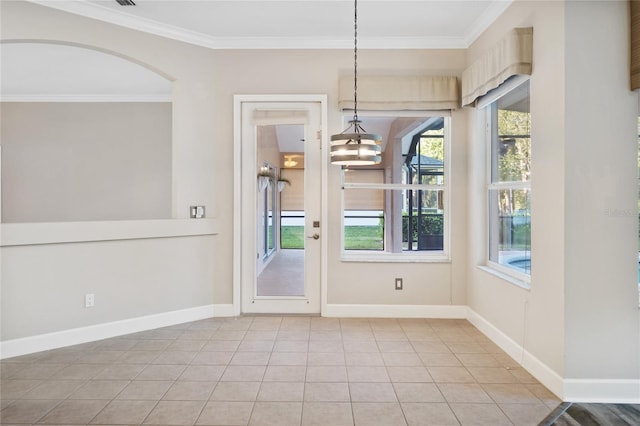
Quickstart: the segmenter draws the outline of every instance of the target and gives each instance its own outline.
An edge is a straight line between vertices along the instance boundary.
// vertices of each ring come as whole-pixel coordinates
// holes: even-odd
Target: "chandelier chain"
[[[357,0],[354,0],[354,72],[353,81],[354,111],[353,120],[349,121],[349,125],[344,131],[339,134],[331,136],[332,145],[331,148],[331,160],[332,164],[341,165],[342,167],[351,166],[375,165],[381,163],[381,156],[382,152],[381,141],[381,137],[376,134],[368,134],[361,126],[358,117],[357,88],[358,90],[357,77],[357,69],[358,47],[357,39],[358,31],[358,15]]]
[[[357,19],[358,16],[357,11],[357,0],[354,0],[354,121],[357,126],[358,119],[357,98],[357,36],[358,32]]]

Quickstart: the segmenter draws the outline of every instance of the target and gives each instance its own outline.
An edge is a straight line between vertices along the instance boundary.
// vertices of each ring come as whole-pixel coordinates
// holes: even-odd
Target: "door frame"
[[[245,166],[242,161],[242,104],[247,103],[320,103],[321,137],[321,178],[320,241],[321,245],[320,252],[320,316],[326,311],[327,299],[327,262],[328,246],[327,241],[328,195],[327,191],[328,173],[328,154],[327,123],[328,119],[327,102],[327,95],[319,95],[234,95],[234,214],[233,259],[233,313],[236,317],[242,314],[242,282],[243,278],[242,263],[242,237],[245,232],[249,232],[254,235],[255,229],[243,229],[243,195],[242,174]],[[248,166],[254,169],[256,165],[252,164]]]

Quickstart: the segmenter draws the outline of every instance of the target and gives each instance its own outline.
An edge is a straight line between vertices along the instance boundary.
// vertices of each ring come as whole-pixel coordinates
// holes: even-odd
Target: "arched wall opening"
[[[2,223],[167,219],[172,218],[172,126],[171,79],[130,58],[90,47],[65,43],[33,41],[3,42],[2,53]]]

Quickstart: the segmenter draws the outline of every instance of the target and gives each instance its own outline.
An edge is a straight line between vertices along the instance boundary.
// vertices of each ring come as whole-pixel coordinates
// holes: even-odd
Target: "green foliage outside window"
[[[383,235],[378,226],[344,226],[344,246],[345,250],[383,250],[384,248]]]
[[[444,161],[444,128],[436,130],[429,130],[423,133],[421,138],[421,142],[419,146],[419,154],[428,157]],[[438,137],[428,137],[433,135]]]
[[[530,138],[531,125],[529,112],[523,112],[507,110],[498,110],[498,130],[500,139],[498,171],[498,181],[530,181],[530,176],[531,149]]]
[[[426,214],[421,216],[420,227],[420,235],[443,235],[443,224],[444,218],[442,214]],[[408,242],[408,234],[409,216],[403,214],[402,227],[403,242]],[[419,233],[418,232],[418,216],[411,216],[413,241],[417,241]]]
[[[500,142],[498,148],[498,167],[496,180],[500,182],[528,182],[530,178],[531,149],[530,128],[530,113],[506,110],[498,110],[498,121]],[[529,210],[527,193],[523,191],[504,191],[501,195],[499,202],[499,210],[501,215],[512,214],[516,211]]]

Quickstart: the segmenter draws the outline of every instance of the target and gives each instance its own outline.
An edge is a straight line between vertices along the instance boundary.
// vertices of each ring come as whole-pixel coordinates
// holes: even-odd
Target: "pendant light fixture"
[[[354,0],[354,111],[353,119],[349,121],[349,127],[339,134],[331,135],[331,146],[330,155],[332,164],[345,166],[368,165],[373,165],[381,163],[381,148],[380,144],[382,139],[379,135],[367,133],[361,126],[361,122],[358,117],[357,100],[357,0]]]

